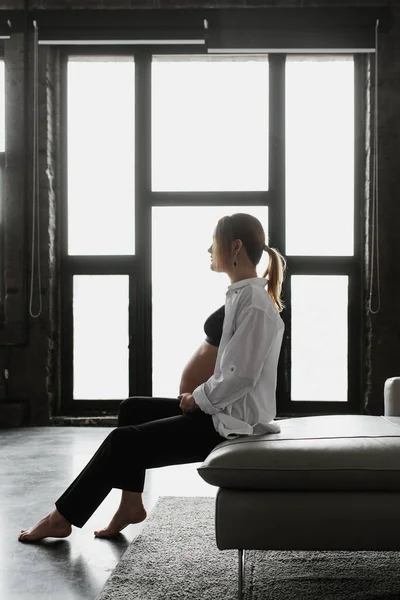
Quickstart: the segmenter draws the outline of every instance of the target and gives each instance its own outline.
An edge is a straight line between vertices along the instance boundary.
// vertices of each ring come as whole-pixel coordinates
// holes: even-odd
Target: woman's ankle
[[[59,512],[57,508],[56,508],[50,513],[50,517],[53,522],[58,524],[68,524],[70,525],[69,521]]]
[[[121,498],[120,506],[127,506],[137,508],[138,510],[144,508],[142,498],[142,494],[140,493],[123,490]]]

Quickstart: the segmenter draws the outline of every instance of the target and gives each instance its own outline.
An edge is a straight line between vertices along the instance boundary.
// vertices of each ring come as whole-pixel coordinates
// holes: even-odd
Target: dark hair
[[[246,250],[249,259],[255,268],[260,261],[263,251],[266,250],[269,255],[269,263],[268,267],[263,275],[264,278],[268,278],[268,292],[280,313],[284,307],[281,297],[282,285],[286,267],[286,261],[276,248],[269,248],[266,242],[264,230],[260,221],[252,215],[245,213],[236,213],[230,216],[224,216],[218,222],[214,234],[217,249],[216,256],[216,262],[218,266],[231,259],[231,245],[234,240],[240,239]]]

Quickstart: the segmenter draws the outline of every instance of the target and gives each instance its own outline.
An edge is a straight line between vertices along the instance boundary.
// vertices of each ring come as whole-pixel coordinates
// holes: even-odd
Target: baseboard
[[[51,423],[56,426],[91,426],[116,427],[118,423],[117,417],[107,416],[89,416],[85,417],[61,416],[51,417]]]

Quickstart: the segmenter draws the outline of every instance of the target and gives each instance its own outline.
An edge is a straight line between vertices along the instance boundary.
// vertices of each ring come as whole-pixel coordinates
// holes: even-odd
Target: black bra
[[[206,335],[206,342],[210,344],[218,347],[219,345],[222,334],[224,318],[225,318],[225,305],[224,305],[209,316],[205,322],[204,327],[204,331]]]

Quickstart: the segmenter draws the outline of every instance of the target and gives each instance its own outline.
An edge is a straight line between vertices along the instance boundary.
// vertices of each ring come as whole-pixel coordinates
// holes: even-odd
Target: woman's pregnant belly
[[[179,393],[191,393],[201,384],[208,380],[213,375],[215,367],[218,350],[218,347],[211,345],[204,341],[187,363],[183,370],[179,389]]]

